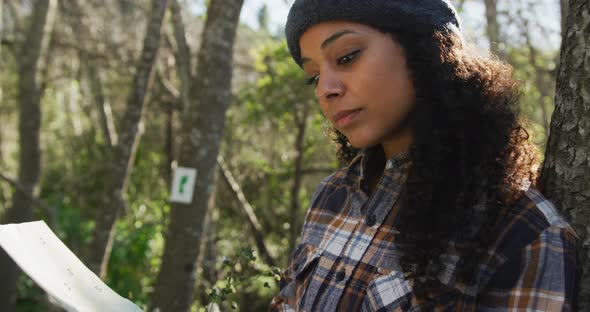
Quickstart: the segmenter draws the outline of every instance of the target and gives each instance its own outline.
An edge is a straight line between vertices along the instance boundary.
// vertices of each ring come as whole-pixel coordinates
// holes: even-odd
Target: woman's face
[[[307,30],[299,40],[303,67],[311,82],[315,87],[315,93],[324,114],[332,123],[335,128],[345,135],[351,144],[358,149],[381,144],[387,157],[391,157],[394,153],[407,150],[412,141],[412,135],[410,117],[415,101],[415,92],[406,63],[404,51],[398,43],[391,36],[367,25],[351,22],[336,21],[317,24]]]

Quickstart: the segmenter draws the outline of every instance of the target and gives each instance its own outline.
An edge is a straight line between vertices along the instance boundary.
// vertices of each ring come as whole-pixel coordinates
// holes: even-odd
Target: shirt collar
[[[371,154],[379,150],[379,146],[375,146],[367,148],[361,149],[348,165],[349,172],[353,171],[358,172],[359,181],[363,180],[367,171],[368,163],[370,159]],[[410,162],[410,154],[408,150],[403,152],[397,153],[388,159],[385,167],[385,171],[397,170],[403,165]]]

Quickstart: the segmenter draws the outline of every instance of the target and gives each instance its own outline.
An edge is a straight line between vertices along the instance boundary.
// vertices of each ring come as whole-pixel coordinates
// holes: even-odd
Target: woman
[[[575,278],[575,233],[553,206],[534,188],[538,166],[536,149],[527,142],[528,135],[510,108],[517,100],[517,89],[509,67],[496,60],[481,57],[469,52],[464,45],[456,12],[447,0],[410,1],[404,0],[295,0],[286,25],[287,43],[294,59],[308,75],[323,113],[332,123],[340,157],[347,165],[322,181],[312,199],[305,221],[300,244],[293,254],[287,271],[281,281],[281,292],[271,303],[272,310],[327,311],[500,311],[506,310],[553,311],[572,310]]]

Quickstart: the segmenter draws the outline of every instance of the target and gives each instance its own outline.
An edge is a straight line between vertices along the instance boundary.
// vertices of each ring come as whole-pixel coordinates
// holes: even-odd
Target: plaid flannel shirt
[[[506,311],[571,311],[576,271],[575,249],[577,236],[570,225],[561,217],[552,204],[533,188],[529,188],[521,200],[510,209],[499,222],[496,239],[479,265],[475,285],[467,286],[456,281],[453,271],[460,258],[449,243],[449,251],[442,255],[445,268],[439,276],[440,288],[429,293],[428,300],[419,300],[414,296],[410,282],[405,279],[400,267],[395,242],[396,227],[395,223],[399,208],[399,197],[411,164],[406,155],[397,155],[388,160],[383,176],[370,197],[365,192],[364,172],[368,158],[366,151],[361,153],[346,167],[325,178],[314,194],[305,219],[300,243],[292,254],[289,265],[281,280],[281,292],[271,302],[271,310],[276,311]]]

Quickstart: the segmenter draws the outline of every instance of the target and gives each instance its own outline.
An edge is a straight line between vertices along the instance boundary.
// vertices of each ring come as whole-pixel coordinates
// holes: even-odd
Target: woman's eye
[[[319,81],[319,75],[314,75],[313,77],[309,78],[306,82],[307,85],[310,85],[317,86]]]
[[[350,53],[337,59],[337,63],[340,65],[344,65],[349,63],[353,61],[358,55],[361,51],[360,50],[356,50],[356,51]]]

